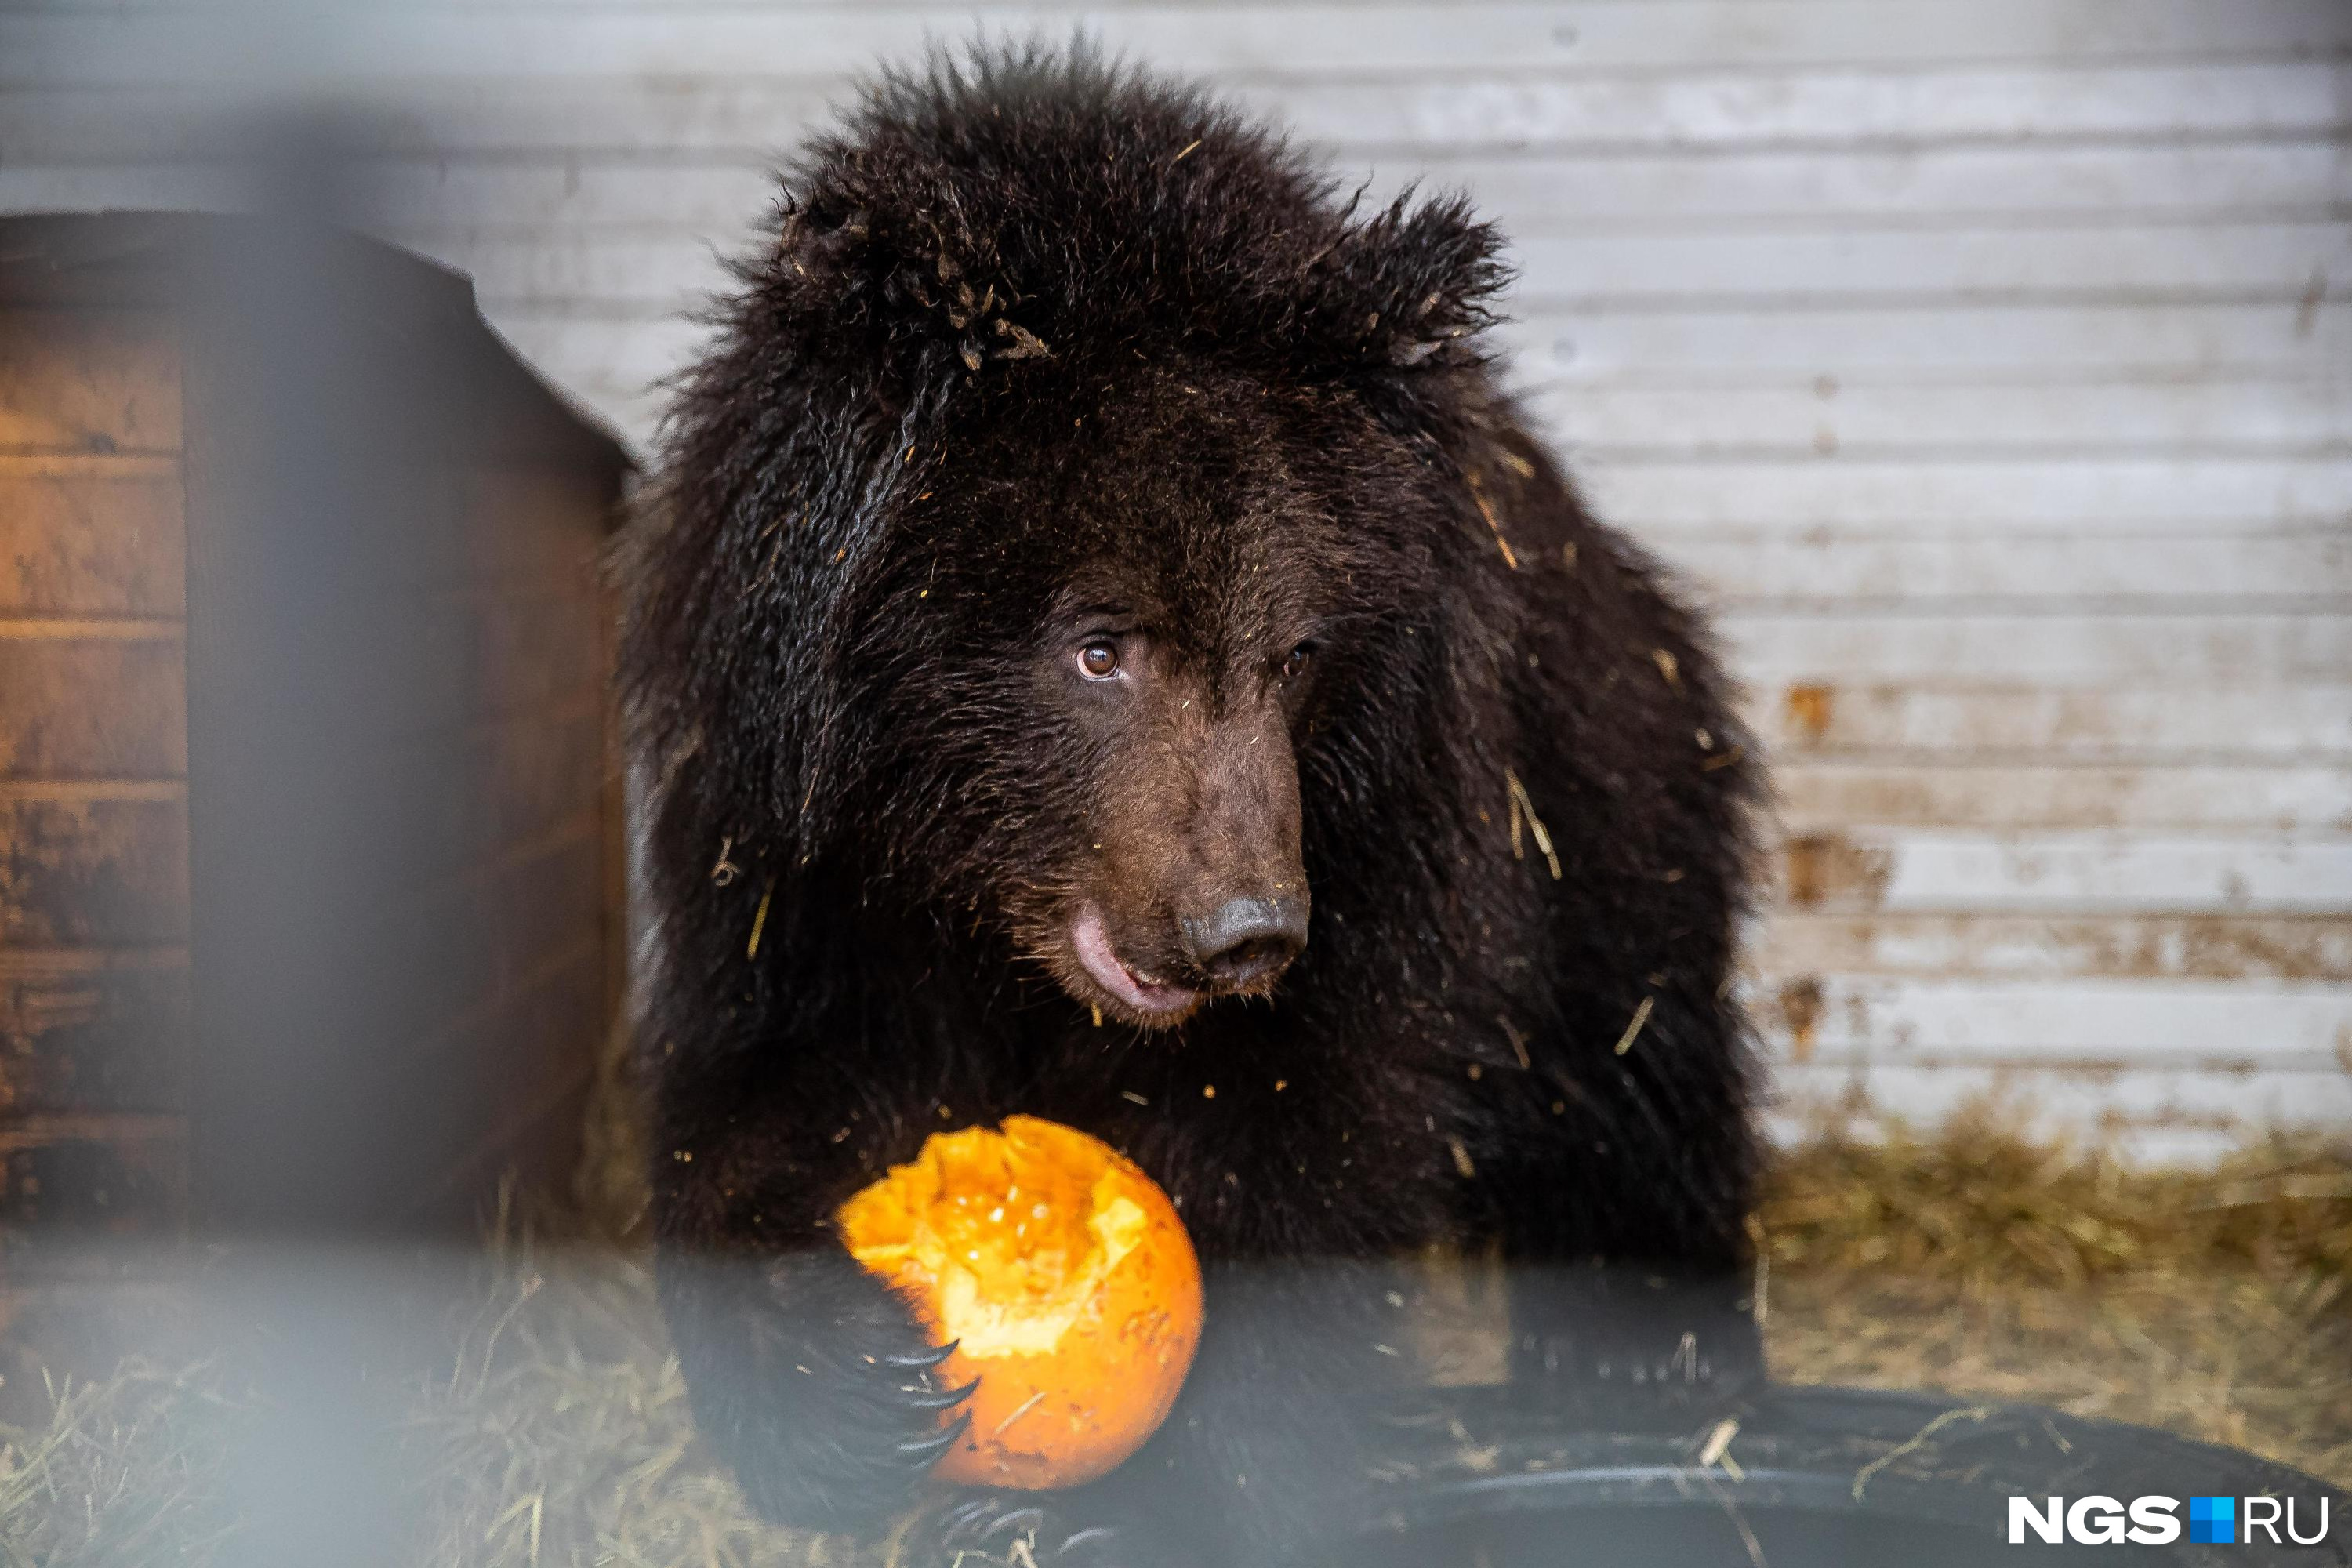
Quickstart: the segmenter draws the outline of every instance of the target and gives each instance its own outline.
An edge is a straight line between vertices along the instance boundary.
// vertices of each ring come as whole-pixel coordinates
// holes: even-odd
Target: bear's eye
[[[1314,651],[1314,646],[1310,643],[1303,643],[1294,647],[1286,658],[1281,670],[1285,681],[1295,680],[1306,670]]]
[[[1083,645],[1076,656],[1076,662],[1081,674],[1090,680],[1108,680],[1118,673],[1120,666],[1119,655],[1116,645],[1106,639],[1097,639]]]

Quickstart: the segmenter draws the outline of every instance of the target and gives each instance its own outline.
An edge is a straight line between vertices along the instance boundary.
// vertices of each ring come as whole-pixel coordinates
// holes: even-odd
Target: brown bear
[[[962,1394],[930,1375],[940,1356],[906,1305],[850,1261],[830,1227],[836,1205],[937,1131],[1028,1112],[1092,1131],[1132,1156],[1181,1205],[1208,1279],[1207,1337],[1175,1415],[1107,1481],[1047,1499],[965,1495],[901,1538],[948,1561],[1019,1538],[1039,1562],[1256,1561],[1336,1528],[1365,1502],[1379,1411],[1407,1395],[1391,1265],[1441,1247],[1497,1256],[1514,1270],[1514,1373],[1533,1396],[1591,1411],[1595,1389],[1680,1415],[1757,1373],[1743,1226],[1756,1164],[1747,1027],[1727,986],[1760,774],[1704,628],[1637,547],[1593,520],[1502,384],[1485,334],[1506,277],[1496,233],[1454,198],[1362,210],[1271,129],[1083,49],[995,51],[887,77],[793,166],[764,247],[739,265],[710,348],[680,381],[650,498],[623,552],[625,702],[641,802],[638,897],[646,930],[637,1039],[653,1100],[658,1282],[700,1426],[763,1513],[817,1527],[876,1529],[916,1502]]]

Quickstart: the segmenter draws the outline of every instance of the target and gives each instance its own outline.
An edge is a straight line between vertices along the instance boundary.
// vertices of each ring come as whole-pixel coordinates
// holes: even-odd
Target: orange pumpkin
[[[977,1377],[967,1431],[933,1471],[950,1481],[1031,1489],[1069,1487],[1100,1477],[1139,1448],[1164,1419],[1189,1369],[1201,1332],[1203,1297],[1197,1258],[1173,1205],[1139,1168],[1096,1138],[1050,1121],[1014,1115],[999,1129],[975,1128],[929,1137],[917,1158],[851,1197],[836,1215],[843,1239],[856,1260],[891,1283],[940,1340],[958,1344],[939,1373],[958,1386]]]

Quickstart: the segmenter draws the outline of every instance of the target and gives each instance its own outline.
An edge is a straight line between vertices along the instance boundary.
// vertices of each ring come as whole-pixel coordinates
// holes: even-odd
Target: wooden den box
[[[0,1244],[19,1286],[70,1238],[462,1227],[503,1170],[558,1184],[575,1152],[581,1098],[621,985],[619,810],[606,700],[611,619],[596,570],[626,458],[528,373],[479,319],[466,279],[391,247],[320,228],[255,219],[109,215],[0,220]]]

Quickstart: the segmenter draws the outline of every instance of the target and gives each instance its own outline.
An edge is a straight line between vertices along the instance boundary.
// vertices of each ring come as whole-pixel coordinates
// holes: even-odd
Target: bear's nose
[[[1308,911],[1302,900],[1278,897],[1238,897],[1228,900],[1206,917],[1181,919],[1179,923],[1189,957],[1221,989],[1241,989],[1272,978],[1288,965],[1306,946]]]

